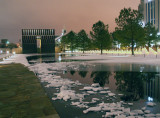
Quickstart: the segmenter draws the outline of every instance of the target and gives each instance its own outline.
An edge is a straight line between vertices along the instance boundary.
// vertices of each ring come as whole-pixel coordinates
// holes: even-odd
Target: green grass
[[[0,118],[29,118],[44,117],[52,115],[57,114],[48,97],[46,96],[44,91],[40,84],[40,83],[34,73],[28,70],[27,68],[20,64],[11,64],[7,65],[0,65]]]

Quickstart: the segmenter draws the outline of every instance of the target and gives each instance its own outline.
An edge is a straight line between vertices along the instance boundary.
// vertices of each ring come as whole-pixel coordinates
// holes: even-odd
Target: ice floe
[[[82,84],[78,81],[73,81],[68,78],[64,78],[56,74],[60,71],[65,71],[69,68],[79,70],[78,66],[77,68],[73,63],[65,63],[61,62],[63,63],[45,64],[47,63],[37,64],[30,66],[30,69],[35,72],[40,79],[41,83],[42,82],[48,83],[44,87],[51,88],[55,88],[57,92],[53,94],[52,100],[62,100],[66,101],[71,105],[83,109],[83,113],[86,114],[89,112],[103,112],[103,117],[107,117],[124,118],[130,118],[153,117],[157,116],[159,118],[160,114],[151,114],[151,112],[144,107],[140,109],[132,110],[129,108],[134,104],[132,103],[127,103],[123,101],[115,102],[111,101],[114,99],[118,96],[123,96],[123,94],[119,94],[117,95],[110,90],[109,87],[100,87],[99,83],[95,83],[91,85]],[[147,106],[155,106],[155,104],[153,103],[148,103]],[[94,95],[98,95],[103,97],[97,97]],[[102,99],[106,99],[105,103]],[[75,90],[75,89],[75,88],[79,90]]]
[[[152,102],[148,102],[147,105],[147,106],[152,107],[156,105],[156,104]]]

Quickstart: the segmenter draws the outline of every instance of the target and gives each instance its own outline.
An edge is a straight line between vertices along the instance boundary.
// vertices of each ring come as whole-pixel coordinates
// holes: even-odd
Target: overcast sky
[[[67,31],[74,30],[72,31],[79,32],[79,30],[84,29],[85,29],[88,34],[91,29],[93,24],[97,22],[99,20],[103,21],[105,24],[109,24],[109,28],[110,32],[114,31],[115,26],[116,26],[115,22],[115,18],[118,17],[120,10],[126,7],[126,8],[130,7],[133,9],[138,9],[138,6],[140,2],[140,0],[0,0],[0,39],[5,38],[9,39],[12,42],[18,42],[19,39],[21,39],[21,29],[34,28],[40,29],[43,28],[54,28],[56,32],[56,35],[60,35],[62,29],[65,27]]]

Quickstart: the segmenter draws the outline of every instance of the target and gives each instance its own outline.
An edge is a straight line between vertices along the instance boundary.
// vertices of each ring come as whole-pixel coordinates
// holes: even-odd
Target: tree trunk
[[[101,56],[103,52],[102,45],[102,41],[100,45],[101,49]]]
[[[83,54],[84,52],[84,40],[83,42]]]
[[[134,55],[134,42],[132,38],[132,55]]]
[[[134,35],[133,31],[134,33],[132,25],[132,20],[131,22],[131,29],[132,35],[131,34],[132,38],[131,36],[132,40],[131,38],[132,41],[132,45],[131,43],[132,47],[132,55],[134,55]]]
[[[101,49],[101,56],[103,52],[103,49]]]
[[[64,46],[64,53],[65,51],[65,44]]]
[[[158,47],[156,43],[155,45],[156,53],[158,51],[157,47]]]
[[[151,47],[150,42],[149,40],[148,47],[148,52],[150,47]]]
[[[73,54],[73,47],[71,42],[71,51]]]

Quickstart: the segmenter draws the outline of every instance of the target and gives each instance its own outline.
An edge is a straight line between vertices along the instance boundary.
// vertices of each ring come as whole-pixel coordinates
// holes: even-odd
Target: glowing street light
[[[7,41],[6,44],[9,44],[11,42]]]

